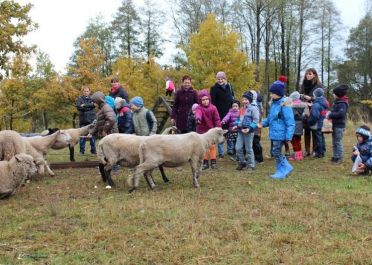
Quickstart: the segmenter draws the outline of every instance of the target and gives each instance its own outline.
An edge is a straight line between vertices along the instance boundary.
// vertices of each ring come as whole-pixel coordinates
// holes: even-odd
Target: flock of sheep
[[[140,176],[143,174],[151,190],[156,187],[151,173],[155,168],[159,168],[165,182],[169,181],[164,172],[163,167],[177,167],[189,162],[192,170],[193,187],[199,188],[198,178],[201,170],[202,160],[205,152],[213,145],[224,141],[224,131],[220,128],[214,128],[203,134],[191,133],[179,135],[175,134],[168,134],[175,128],[169,127],[161,135],[139,136],[128,134],[110,134],[99,141],[97,152],[99,163],[99,170],[103,181],[110,187],[115,185],[111,177],[111,171],[114,165],[118,163],[126,167],[135,168],[134,175],[127,180],[130,187],[130,192],[134,191],[138,186]],[[50,168],[45,158],[49,149],[57,150],[68,147],[70,151],[70,160],[74,162],[74,146],[78,143],[80,138],[88,135],[92,125],[88,125],[79,129],[55,130],[49,130],[46,135],[23,137],[17,132],[9,130],[0,131],[0,199],[8,197],[16,192],[25,180],[30,178],[37,173],[43,175],[48,174],[54,177],[54,173]]]

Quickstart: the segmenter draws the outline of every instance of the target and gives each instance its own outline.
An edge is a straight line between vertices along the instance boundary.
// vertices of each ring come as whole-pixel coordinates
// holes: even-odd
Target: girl
[[[211,99],[210,95],[207,90],[201,90],[198,95],[200,103],[195,112],[195,117],[197,125],[196,128],[196,132],[200,134],[206,133],[209,129],[217,127],[221,127],[221,123],[219,115],[216,107],[211,103]],[[216,170],[216,145],[212,145],[210,149],[206,151],[203,161],[203,165],[202,169],[204,170],[209,168],[209,157],[211,161],[211,168]]]
[[[223,119],[221,123],[223,125],[227,124],[228,128],[228,132],[226,136],[227,140],[227,154],[231,156],[235,155],[235,146],[237,138],[237,130],[238,129],[234,128],[235,124],[236,121],[239,116],[239,112],[240,102],[237,100],[233,100],[231,108],[227,114]]]

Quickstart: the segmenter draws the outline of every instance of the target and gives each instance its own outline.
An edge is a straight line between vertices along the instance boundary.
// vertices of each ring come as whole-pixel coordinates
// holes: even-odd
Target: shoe
[[[203,163],[202,170],[205,170],[209,168],[209,161],[207,160],[203,160]]]
[[[96,151],[91,151],[91,154],[97,154]]]
[[[232,155],[229,156],[230,160],[234,161],[238,161],[237,160],[236,156]]]
[[[219,158],[224,158],[224,154],[219,154]]]
[[[210,165],[211,169],[217,169],[216,161],[217,160],[213,159],[211,161],[211,167]]]
[[[256,169],[252,167],[251,167],[247,167],[247,171],[250,172],[252,172]]]
[[[338,164],[342,164],[343,160],[342,162],[342,159],[338,158],[335,158],[332,162],[332,164],[336,164],[334,165]]]
[[[84,155],[85,152],[84,151],[82,152],[83,151],[78,152],[82,155]]]
[[[235,169],[240,171],[247,166],[245,165],[247,164],[242,163],[239,163],[238,167]]]

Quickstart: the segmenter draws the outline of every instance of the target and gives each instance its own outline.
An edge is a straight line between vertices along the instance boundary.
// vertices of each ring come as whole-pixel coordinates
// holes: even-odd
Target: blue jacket
[[[283,141],[287,140],[288,141],[292,140],[295,128],[295,124],[294,115],[291,107],[286,104],[287,99],[288,98],[284,97],[280,99],[272,102],[268,116],[262,123],[263,127],[269,127],[269,138],[272,140]]]
[[[366,166],[368,169],[372,169],[372,138],[370,138],[364,142],[360,144],[358,142],[357,146],[356,146],[360,153],[360,158],[361,156],[362,161]],[[353,162],[355,161],[356,157],[354,154],[351,158]]]
[[[333,104],[331,108],[331,112],[327,118],[332,119],[333,128],[345,128],[346,126],[346,121],[345,123],[346,118],[346,114],[348,109],[348,99],[345,95],[345,97],[336,99]]]
[[[318,130],[322,128],[323,124],[324,116],[321,115],[321,112],[327,109],[327,105],[326,101],[324,97],[318,97],[314,99],[310,115],[308,119],[308,123],[309,127],[311,127],[312,130]]]

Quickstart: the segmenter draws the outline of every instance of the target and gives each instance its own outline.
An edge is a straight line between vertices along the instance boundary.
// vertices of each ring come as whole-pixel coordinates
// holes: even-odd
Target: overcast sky
[[[90,19],[102,15],[107,21],[111,21],[118,8],[121,4],[121,0],[46,0],[19,0],[20,4],[30,3],[34,5],[30,13],[33,20],[40,26],[36,31],[31,33],[25,38],[26,42],[36,44],[40,50],[48,54],[57,71],[61,72],[65,72],[65,68],[73,52],[73,42],[85,31]],[[356,26],[365,13],[365,0],[333,0],[340,12],[342,21],[345,27],[345,35],[349,33],[349,29]],[[168,44],[164,57],[160,59],[160,63],[169,63],[172,56],[176,53],[175,49]],[[132,0],[139,7],[144,2],[141,0]],[[169,31],[167,31],[164,36],[169,39]],[[160,2],[164,4],[167,0],[157,0]]]

